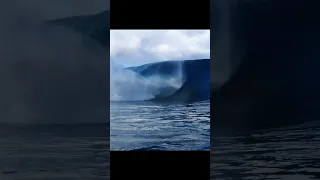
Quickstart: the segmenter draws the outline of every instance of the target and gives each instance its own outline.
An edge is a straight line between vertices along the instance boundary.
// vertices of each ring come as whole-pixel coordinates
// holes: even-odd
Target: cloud
[[[152,62],[170,60],[184,60],[191,59],[210,58],[210,30],[110,30],[110,54],[112,61],[115,61],[120,64],[124,64],[124,66],[131,66],[144,64]]]

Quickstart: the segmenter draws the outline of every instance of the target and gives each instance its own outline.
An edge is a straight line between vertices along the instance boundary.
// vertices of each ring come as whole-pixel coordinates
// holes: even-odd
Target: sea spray
[[[110,66],[110,101],[134,101],[149,100],[159,96],[168,96],[172,94],[179,89],[182,85],[184,81],[184,77],[182,65],[182,62],[175,63],[175,67],[170,71],[172,73],[166,74],[156,69],[147,75],[143,74],[143,70],[155,64],[149,64],[142,66],[138,67],[134,67],[135,69],[126,68],[120,64],[111,59]]]

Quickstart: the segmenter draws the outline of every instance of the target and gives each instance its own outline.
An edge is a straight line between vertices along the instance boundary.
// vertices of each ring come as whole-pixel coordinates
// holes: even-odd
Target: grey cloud
[[[119,63],[127,66],[138,65],[159,61],[172,60],[184,60],[210,58],[210,34],[209,30],[161,30],[112,30],[110,33],[110,44],[111,58]]]

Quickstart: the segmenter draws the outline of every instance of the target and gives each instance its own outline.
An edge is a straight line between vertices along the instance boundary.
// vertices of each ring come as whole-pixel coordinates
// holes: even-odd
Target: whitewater
[[[110,101],[138,101],[149,100],[154,98],[158,95],[167,96],[172,95],[176,91],[183,85],[184,81],[184,77],[182,65],[182,62],[175,63],[175,70],[168,75],[166,75],[158,71],[153,72],[147,76],[143,75],[138,72],[150,67],[150,64],[139,66],[137,71],[134,69],[125,67],[125,66],[111,59],[110,66]]]

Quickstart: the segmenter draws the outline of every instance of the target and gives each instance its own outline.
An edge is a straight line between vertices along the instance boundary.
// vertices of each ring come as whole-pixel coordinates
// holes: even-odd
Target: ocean
[[[143,101],[139,102],[110,102],[110,146],[111,150],[118,150],[122,151],[131,150],[204,150],[210,150],[210,100],[191,103],[171,103],[156,103]]]
[[[109,179],[110,158],[109,153],[109,129],[108,125],[21,125],[0,125],[0,180],[10,180],[14,179],[19,180],[72,180],[70,179],[85,180],[89,179],[96,180]]]
[[[231,137],[217,138],[213,139],[211,145],[211,179],[218,180],[251,180],[256,179],[271,180],[309,180],[320,179],[320,121],[314,121],[308,123],[292,126],[256,132],[244,135]]]

